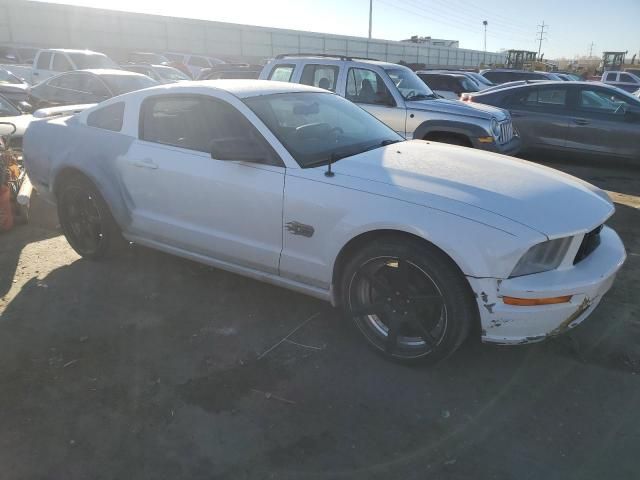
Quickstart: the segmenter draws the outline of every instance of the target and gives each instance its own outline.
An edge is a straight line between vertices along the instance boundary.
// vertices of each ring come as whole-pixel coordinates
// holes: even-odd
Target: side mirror
[[[17,105],[18,109],[23,113],[28,114],[33,112],[34,111],[34,107],[29,103],[25,101],[21,101],[17,103]]]
[[[261,162],[268,156],[263,146],[258,142],[252,139],[235,137],[237,138],[214,140],[210,145],[211,158],[215,160],[230,161]]]

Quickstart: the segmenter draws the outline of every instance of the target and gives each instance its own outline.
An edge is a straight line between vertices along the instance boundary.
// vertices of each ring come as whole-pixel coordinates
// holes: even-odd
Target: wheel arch
[[[465,280],[471,292],[472,288],[467,279],[459,262],[455,260],[449,252],[418,234],[404,230],[389,228],[371,230],[360,233],[349,240],[339,251],[334,262],[333,267],[331,284],[332,296],[332,303],[336,306],[342,305],[338,286],[345,267],[350,257],[360,248],[367,244],[382,238],[386,238],[403,239],[421,245],[427,245],[436,249],[449,259],[452,265]]]
[[[53,183],[50,188],[57,203],[58,191],[65,182],[74,177],[80,177],[90,182],[98,191],[102,197],[115,221],[121,229],[130,223],[130,217],[121,196],[117,194],[112,189],[108,188],[94,176],[75,166],[70,165],[66,165],[57,170],[53,176]]]
[[[427,120],[420,124],[413,133],[413,139],[423,140],[430,136],[435,134],[450,135],[455,135],[459,137],[463,137],[471,146],[476,146],[474,139],[488,135],[484,128],[474,124],[456,121],[442,120]]]

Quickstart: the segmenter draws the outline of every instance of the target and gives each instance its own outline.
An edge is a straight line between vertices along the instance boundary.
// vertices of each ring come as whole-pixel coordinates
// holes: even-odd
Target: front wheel
[[[64,234],[71,246],[80,256],[91,259],[100,259],[119,250],[125,243],[121,235],[120,230],[112,216],[107,204],[93,183],[83,176],[77,175],[65,180],[58,190],[57,196],[58,216]]]
[[[434,246],[402,237],[392,237],[378,240],[366,246],[353,256],[345,267],[341,288],[343,307],[370,345],[380,352],[394,359],[405,361],[423,360],[434,363],[447,357],[457,349],[467,336],[471,326],[477,318],[477,307],[465,278],[455,264],[444,254]]]

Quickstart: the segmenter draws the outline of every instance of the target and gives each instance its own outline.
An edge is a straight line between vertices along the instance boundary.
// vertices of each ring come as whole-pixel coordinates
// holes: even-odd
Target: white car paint
[[[104,102],[73,117],[42,121],[61,132],[72,123],[86,124],[87,118],[97,108],[124,101],[126,106],[121,133],[108,133],[133,139],[130,147],[116,158],[117,172],[132,198],[131,223],[122,233],[131,241],[336,302],[334,268],[338,255],[349,241],[364,233],[385,229],[411,233],[435,244],[455,261],[476,294],[484,341],[502,343],[527,343],[578,325],[595,307],[611,285],[626,256],[621,240],[611,229],[604,227],[601,244],[587,259],[574,266],[572,261],[585,234],[606,221],[615,210],[607,194],[583,181],[542,166],[496,154],[417,140],[387,146],[342,159],[333,165],[334,177],[326,177],[326,167],[303,168],[242,100],[253,96],[297,92],[331,95],[317,88],[268,81],[221,80],[165,85],[131,93]],[[251,122],[282,159],[284,167],[245,162],[215,161],[206,154],[138,140],[140,105],[146,97],[181,93],[208,95],[231,104]],[[557,270],[509,278],[520,258],[533,246],[550,239],[572,236],[571,246]],[[27,141],[30,176],[42,195],[52,198],[56,174],[65,164],[38,167],[38,158],[48,156],[46,148]],[[541,298],[573,294],[571,303],[531,307],[514,307],[503,304],[503,295],[525,298]],[[296,220],[313,226],[315,233],[312,237],[282,234],[285,225]],[[97,184],[104,184],[107,179],[95,178]]]

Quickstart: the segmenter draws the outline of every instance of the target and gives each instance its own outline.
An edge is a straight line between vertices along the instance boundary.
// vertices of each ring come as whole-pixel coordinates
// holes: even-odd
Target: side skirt
[[[129,234],[124,235],[131,242],[207,265],[264,282],[288,289],[314,297],[327,302],[332,302],[332,296],[331,291],[312,286],[272,274],[241,266],[235,264],[192,252],[156,241],[143,238]]]

